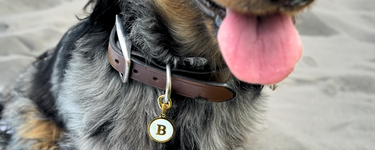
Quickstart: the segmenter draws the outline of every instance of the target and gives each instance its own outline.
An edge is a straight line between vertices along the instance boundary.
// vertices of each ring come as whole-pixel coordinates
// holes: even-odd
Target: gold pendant
[[[162,100],[164,97],[164,95],[163,95],[158,98],[158,101],[159,105],[162,109],[162,114],[158,117],[154,118],[149,124],[148,129],[148,133],[151,138],[155,141],[160,143],[164,143],[170,141],[173,137],[175,133],[175,129],[173,121],[172,121],[168,118],[165,116],[166,112],[166,110],[170,108],[172,106],[172,102],[170,98],[168,102],[169,103],[163,103]]]
[[[155,141],[160,143],[164,143],[170,141],[173,137],[175,133],[175,130],[173,122],[170,119],[161,117],[157,117],[151,121],[149,125],[148,132],[150,137]]]

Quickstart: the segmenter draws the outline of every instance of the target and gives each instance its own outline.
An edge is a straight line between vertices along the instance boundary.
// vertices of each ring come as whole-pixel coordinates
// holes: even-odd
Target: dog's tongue
[[[295,28],[290,17],[281,14],[277,14],[263,17],[259,19],[255,16],[241,14],[228,9],[227,10],[227,14],[220,27],[218,34],[218,40],[222,54],[233,75],[245,82],[257,84],[273,84],[281,81],[289,75],[293,70],[295,65],[301,56],[302,52],[302,45],[298,33]]]

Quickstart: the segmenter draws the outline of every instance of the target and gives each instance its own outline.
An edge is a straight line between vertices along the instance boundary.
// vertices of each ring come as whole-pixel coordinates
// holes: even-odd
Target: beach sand
[[[368,150],[375,149],[375,8],[375,0],[318,0],[315,4],[309,9],[300,14],[297,18],[297,28],[300,32],[304,48],[303,55],[292,74],[286,79],[278,84],[278,88],[274,92],[267,88],[264,92],[267,96],[265,119],[265,124],[261,126],[262,131],[256,135],[255,149],[271,150],[276,149],[287,150],[291,149],[300,150]],[[0,0],[0,92],[8,87],[25,67],[32,62],[34,58],[48,49],[54,47],[67,29],[78,22],[75,15],[84,16],[82,9],[87,0]]]

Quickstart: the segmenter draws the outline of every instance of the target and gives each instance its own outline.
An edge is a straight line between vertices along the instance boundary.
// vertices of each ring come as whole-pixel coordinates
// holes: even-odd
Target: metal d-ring
[[[166,67],[166,81],[165,96],[163,102],[164,103],[168,103],[170,99],[171,95],[172,86],[171,73],[171,69],[170,64],[167,64]]]

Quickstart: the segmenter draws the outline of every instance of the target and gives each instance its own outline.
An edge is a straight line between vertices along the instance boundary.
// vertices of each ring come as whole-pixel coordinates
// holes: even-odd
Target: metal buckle
[[[116,16],[116,27],[118,39],[120,43],[121,48],[123,56],[124,56],[125,62],[123,75],[120,74],[121,78],[123,83],[126,83],[128,81],[130,73],[131,59],[131,42],[127,39],[125,30],[123,30],[121,23],[122,22],[120,17],[117,14]]]

